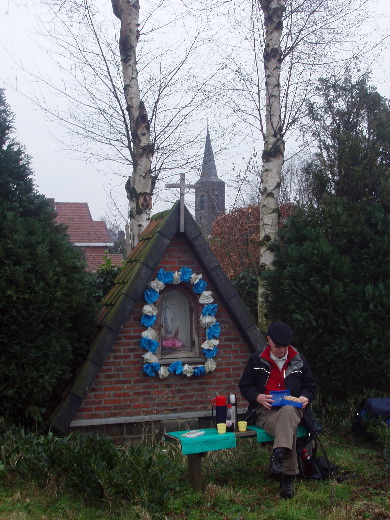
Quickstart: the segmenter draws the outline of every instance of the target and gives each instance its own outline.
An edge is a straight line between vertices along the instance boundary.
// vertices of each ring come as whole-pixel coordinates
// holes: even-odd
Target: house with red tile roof
[[[87,270],[91,272],[96,272],[105,261],[105,254],[111,259],[113,266],[122,266],[123,259],[121,254],[117,254],[107,253],[108,248],[114,245],[110,238],[106,223],[103,221],[93,221],[88,204],[89,203],[57,202],[53,199],[48,199],[56,214],[56,223],[64,225],[67,229],[67,233],[72,244],[82,250],[87,264]]]

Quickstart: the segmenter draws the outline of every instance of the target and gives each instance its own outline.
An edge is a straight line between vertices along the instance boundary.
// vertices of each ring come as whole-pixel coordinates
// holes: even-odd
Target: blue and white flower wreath
[[[172,272],[160,269],[155,280],[151,281],[144,293],[144,298],[146,302],[142,310],[141,323],[147,328],[142,334],[140,341],[140,347],[148,352],[143,355],[144,361],[143,372],[149,376],[158,376],[162,379],[172,374],[191,376],[200,376],[215,370],[216,364],[214,359],[218,352],[218,348],[220,332],[220,326],[215,317],[219,305],[211,303],[214,301],[211,291],[206,291],[207,282],[202,279],[202,275],[193,273],[192,269],[183,266],[180,271]],[[151,327],[155,324],[157,317],[157,309],[154,304],[160,296],[159,292],[167,285],[172,284],[176,285],[183,282],[192,284],[194,293],[200,295],[199,302],[204,305],[200,318],[200,323],[206,330],[206,340],[201,346],[202,352],[206,359],[205,365],[192,366],[184,364],[179,360],[173,362],[167,367],[161,365],[155,354],[159,346],[157,332]]]

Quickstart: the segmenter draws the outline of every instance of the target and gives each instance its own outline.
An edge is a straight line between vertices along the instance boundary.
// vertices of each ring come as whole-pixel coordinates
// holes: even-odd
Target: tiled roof
[[[87,356],[61,402],[56,408],[49,419],[52,425],[62,431],[67,431],[73,418],[87,394],[128,317],[137,303],[142,301],[143,294],[170,243],[179,232],[180,214],[180,206],[177,202],[171,210],[155,215],[140,237],[140,241],[127,258],[125,266],[116,278],[114,285],[103,301],[103,309],[98,317],[96,333]],[[251,352],[265,345],[265,341],[258,329],[255,321],[241,300],[236,290],[227,277],[205,239],[199,227],[188,210],[184,207],[184,235],[201,266],[203,271],[214,287]]]
[[[111,243],[108,233],[107,227],[105,221],[93,221],[89,208],[88,203],[58,202],[54,202],[54,208],[57,214],[56,219],[57,223],[67,226],[67,232],[72,243],[79,244],[90,244],[94,243],[105,244]]]
[[[107,255],[111,260],[113,266],[117,267],[121,267],[123,263],[123,257],[119,254],[107,253],[107,248],[113,245],[112,240],[110,239],[106,223],[103,221],[93,221],[89,208],[88,203],[61,202],[57,202],[53,199],[48,199],[56,214],[56,222],[65,226],[69,239],[72,243],[82,249],[87,265],[87,270],[93,272],[98,271],[101,266],[105,261],[104,256]]]

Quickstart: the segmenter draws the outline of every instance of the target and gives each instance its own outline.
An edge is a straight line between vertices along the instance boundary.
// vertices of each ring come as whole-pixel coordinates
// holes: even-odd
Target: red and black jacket
[[[297,397],[304,396],[309,399],[309,405],[304,408],[304,422],[310,432],[313,426],[313,420],[310,403],[315,399],[315,381],[308,363],[304,356],[291,346],[289,346],[289,361],[285,370],[284,379],[285,388],[290,390],[291,395]],[[239,382],[239,388],[242,395],[249,403],[249,407],[248,412],[259,406],[256,400],[257,396],[266,392],[266,385],[271,373],[271,365],[269,360],[262,356],[263,352],[256,352],[250,356]],[[294,350],[291,353],[290,349]]]

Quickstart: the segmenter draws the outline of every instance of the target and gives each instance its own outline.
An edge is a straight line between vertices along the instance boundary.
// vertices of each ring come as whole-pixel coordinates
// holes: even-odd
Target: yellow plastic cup
[[[217,426],[217,430],[219,434],[223,434],[226,433],[226,423],[218,423]]]
[[[247,421],[240,421],[236,424],[238,424],[238,430],[241,432],[245,432],[247,428]]]

